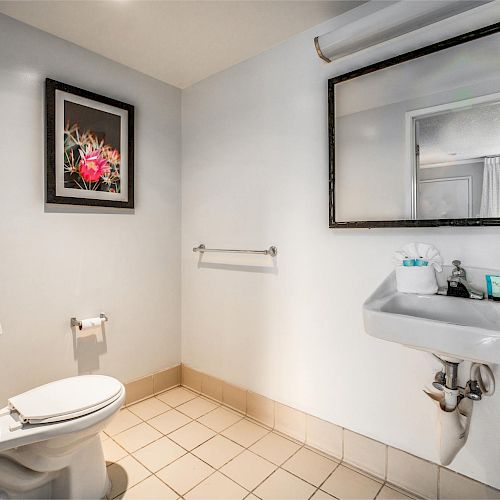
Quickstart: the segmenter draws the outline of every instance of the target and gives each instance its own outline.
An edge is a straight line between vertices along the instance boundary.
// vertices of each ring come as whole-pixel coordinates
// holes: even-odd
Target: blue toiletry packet
[[[428,266],[428,261],[424,259],[418,258],[420,259],[415,259],[415,264],[413,265],[421,267],[424,266]]]

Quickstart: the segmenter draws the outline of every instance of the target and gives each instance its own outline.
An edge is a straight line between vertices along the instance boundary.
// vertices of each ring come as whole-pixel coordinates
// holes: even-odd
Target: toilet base
[[[73,455],[71,464],[60,472],[56,478],[52,481],[52,498],[63,499],[98,499],[103,498],[107,495],[109,488],[109,481],[107,474],[100,436],[96,435],[83,447],[79,451]]]
[[[40,448],[32,455],[25,449],[14,450],[0,458],[0,499],[94,499],[101,499],[106,497],[111,487],[107,474],[100,436],[95,435],[85,439],[71,455],[69,461],[65,461],[63,469],[55,470],[51,467],[42,467],[44,461],[47,465],[50,461],[45,462],[39,454]]]

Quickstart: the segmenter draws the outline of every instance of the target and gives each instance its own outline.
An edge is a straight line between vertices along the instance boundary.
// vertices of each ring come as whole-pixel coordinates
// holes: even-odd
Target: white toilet
[[[97,499],[105,497],[110,487],[99,434],[124,403],[125,389],[119,381],[111,377],[99,375],[85,375],[60,380],[39,387],[9,399],[8,406],[0,410],[0,498],[41,499],[53,498],[66,499]]]

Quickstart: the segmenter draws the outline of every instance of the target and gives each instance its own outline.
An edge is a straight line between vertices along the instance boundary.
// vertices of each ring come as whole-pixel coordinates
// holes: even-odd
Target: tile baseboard
[[[500,491],[492,487],[437,464],[418,457],[304,412],[196,370],[184,364],[180,364],[180,384],[194,391],[240,412],[252,419],[294,440],[350,465],[355,468],[385,481],[395,488],[420,498],[432,499],[457,499],[457,492],[466,491],[469,498],[500,499]]]
[[[181,366],[180,364],[173,367],[157,372],[124,384],[125,385],[126,393],[125,406],[133,404],[177,386],[181,385]]]

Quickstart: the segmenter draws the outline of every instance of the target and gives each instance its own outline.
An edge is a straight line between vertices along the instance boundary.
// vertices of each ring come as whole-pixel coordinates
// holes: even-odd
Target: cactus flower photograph
[[[120,117],[115,115],[70,102],[65,102],[64,155],[64,186],[70,188],[115,193],[120,193],[121,189],[120,169],[121,165],[120,144]]]
[[[133,157],[133,106],[52,80],[47,79],[46,85],[47,95],[47,203],[57,203],[102,206],[125,208],[134,208]]]

